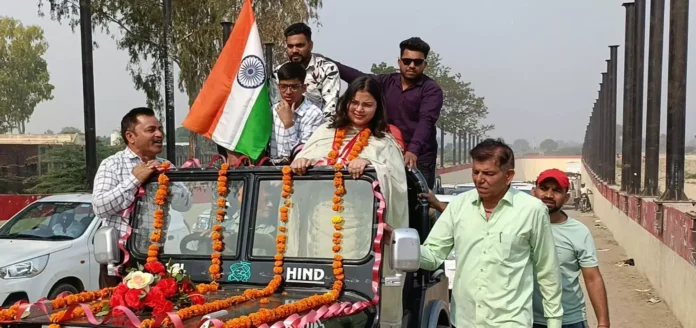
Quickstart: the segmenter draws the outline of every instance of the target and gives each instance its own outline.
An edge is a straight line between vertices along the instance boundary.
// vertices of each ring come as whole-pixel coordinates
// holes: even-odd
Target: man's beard
[[[549,214],[555,213],[561,210],[562,208],[563,207],[559,207],[553,206],[555,207],[548,207],[547,205]]]

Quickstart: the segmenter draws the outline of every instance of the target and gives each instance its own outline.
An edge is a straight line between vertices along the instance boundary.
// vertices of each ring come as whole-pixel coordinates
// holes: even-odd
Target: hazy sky
[[[560,1],[556,0],[520,0],[436,1],[427,3],[421,0],[326,0],[320,12],[322,27],[314,27],[315,51],[365,71],[375,62],[385,61],[395,65],[399,54],[398,42],[412,36],[420,36],[442,55],[445,63],[472,83],[478,95],[484,96],[490,113],[486,122],[497,127],[490,135],[503,137],[509,142],[521,137],[539,142],[546,138],[581,141],[609,54],[608,44],[619,44],[619,86],[617,104],[620,121],[622,105],[623,49],[625,12],[621,1],[607,0]],[[38,105],[27,127],[27,133],[41,133],[48,129],[59,130],[64,126],[83,127],[81,66],[79,30],[74,34],[67,25],[61,25],[37,14],[37,1],[0,0],[0,14],[20,19],[24,24],[36,24],[43,27],[50,47],[46,55],[54,89],[54,100]],[[97,129],[98,135],[105,135],[117,128],[121,117],[130,108],[144,105],[145,99],[142,93],[133,89],[131,79],[125,69],[128,59],[126,52],[116,50],[114,42],[108,37],[96,31],[94,39],[101,46],[94,51]],[[690,81],[688,85],[687,108],[687,141],[696,133],[696,120],[689,119],[694,112],[696,82]],[[186,96],[176,93],[176,119],[178,127],[188,111]],[[665,30],[665,61],[663,103],[666,99],[668,26]],[[694,78],[693,65],[695,59],[693,51],[689,57],[689,77]],[[694,35],[695,22],[692,16],[689,35]],[[662,124],[664,133],[665,119],[663,114]]]

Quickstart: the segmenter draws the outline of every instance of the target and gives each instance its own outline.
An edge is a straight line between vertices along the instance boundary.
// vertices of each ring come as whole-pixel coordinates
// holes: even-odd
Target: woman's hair
[[[386,118],[386,101],[383,93],[376,80],[369,76],[361,76],[353,81],[348,87],[344,95],[339,98],[336,114],[333,116],[329,128],[346,128],[352,124],[348,115],[348,108],[350,103],[354,98],[358,91],[364,91],[369,93],[376,101],[376,110],[374,116],[368,125],[372,135],[378,138],[383,138],[388,128]]]

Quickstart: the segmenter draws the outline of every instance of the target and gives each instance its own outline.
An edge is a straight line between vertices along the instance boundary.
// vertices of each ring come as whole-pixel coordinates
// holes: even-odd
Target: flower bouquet
[[[148,263],[143,266],[139,264],[137,269],[131,269],[128,274],[114,290],[108,305],[103,311],[113,310],[114,314],[122,312],[115,308],[118,306],[123,306],[135,312],[150,312],[155,316],[193,305],[206,303],[204,297],[191,282],[190,277],[177,266],[173,266],[170,262],[165,265],[158,261]]]

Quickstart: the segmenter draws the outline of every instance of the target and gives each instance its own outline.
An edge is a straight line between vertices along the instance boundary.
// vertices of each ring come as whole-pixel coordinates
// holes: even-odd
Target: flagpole
[[[167,159],[176,165],[176,142],[175,123],[174,100],[174,91],[173,66],[171,52],[173,47],[172,32],[172,5],[171,0],[163,0],[163,14],[164,18],[163,33],[164,44],[163,49],[165,93],[165,103],[166,145]]]

